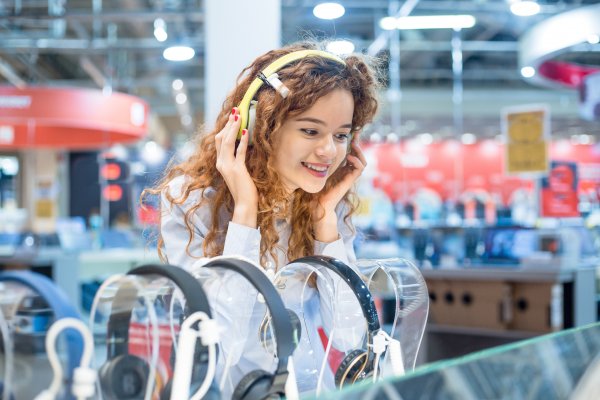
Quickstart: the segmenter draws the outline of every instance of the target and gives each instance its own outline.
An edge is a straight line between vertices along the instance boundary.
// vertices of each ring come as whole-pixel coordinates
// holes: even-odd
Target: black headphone
[[[284,304],[277,291],[267,276],[250,262],[234,258],[218,258],[205,264],[202,268],[221,268],[234,271],[240,274],[250,282],[264,298],[267,307],[272,317],[272,324],[275,334],[278,363],[274,374],[263,370],[254,370],[245,375],[239,382],[233,392],[232,400],[260,400],[274,397],[285,398],[285,387],[288,376],[288,359],[292,354],[297,344],[294,338],[299,334],[294,331],[293,323],[289,320],[293,312],[285,308]]]
[[[241,139],[243,129],[247,129],[249,137],[249,143],[251,143],[253,136],[253,130],[256,110],[256,102],[254,98],[261,87],[265,84],[273,88],[284,98],[289,94],[289,90],[278,78],[277,71],[298,60],[309,57],[319,57],[328,59],[338,63],[346,67],[346,63],[338,56],[326,51],[319,50],[306,49],[291,52],[275,60],[271,63],[263,70],[259,74],[251,83],[245,93],[238,107],[241,119],[241,122],[237,138]]]
[[[372,350],[372,340],[380,329],[380,325],[378,316],[372,296],[367,286],[357,272],[341,261],[335,258],[326,256],[318,255],[320,256],[308,256],[297,259],[287,264],[304,263],[315,267],[322,266],[336,273],[351,289],[357,298],[367,323],[367,331],[366,350],[362,349],[355,349],[350,351],[344,358],[338,367],[335,376],[335,382],[337,387],[341,388],[347,384],[351,384],[366,378],[373,372],[374,366],[375,354]]]
[[[136,287],[123,283],[119,286],[112,303],[107,332],[107,360],[99,370],[99,377],[103,395],[107,399],[123,400],[127,399],[134,400],[143,399],[149,374],[149,367],[146,361],[137,356],[128,354],[129,330],[131,316],[138,293]],[[183,269],[170,265],[144,265],[129,271],[126,275],[156,275],[167,278],[176,284],[186,298],[186,315],[202,310],[210,319],[211,315],[208,300],[201,286],[193,276]],[[206,367],[208,360],[208,348],[198,343],[195,351],[194,372],[193,376],[194,382],[202,381],[206,372]],[[205,398],[219,398],[216,387],[212,386]],[[170,386],[168,382],[161,394],[161,399],[170,396]]]

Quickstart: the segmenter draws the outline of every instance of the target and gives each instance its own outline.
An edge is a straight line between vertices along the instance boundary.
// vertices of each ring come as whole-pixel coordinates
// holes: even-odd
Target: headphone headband
[[[320,50],[299,50],[287,54],[277,59],[270,64],[254,79],[245,93],[238,107],[241,119],[240,129],[238,133],[238,140],[242,135],[242,130],[249,126],[250,112],[251,102],[258,91],[268,78],[287,65],[298,60],[309,57],[320,57],[332,60],[346,66],[346,63],[340,57],[328,52]]]
[[[158,265],[148,264],[129,270],[128,275],[149,275],[154,274],[168,279],[175,283],[184,295],[186,299],[186,304],[188,305],[190,313],[200,311],[205,312],[208,318],[212,318],[209,302],[206,295],[195,279],[190,279],[191,275],[181,268],[170,265]]]
[[[111,313],[109,318],[107,330],[108,342],[108,353],[107,358],[112,358],[118,355],[127,353],[129,337],[129,326],[134,305],[137,298],[137,289],[126,282],[121,282],[113,300]],[[133,276],[157,275],[171,280],[181,291],[186,299],[186,304],[190,313],[201,311],[206,313],[209,318],[211,318],[211,313],[208,300],[202,288],[192,276],[186,271],[178,267],[170,265],[158,265],[151,264],[138,267],[128,271],[127,275]]]
[[[372,296],[367,286],[360,277],[358,273],[340,260],[332,257],[319,255],[317,256],[310,256],[302,257],[293,261],[288,264],[303,263],[315,266],[322,266],[334,272],[344,280],[346,284],[350,287],[358,300],[362,312],[367,322],[367,328],[370,334],[376,333],[380,328],[378,316]]]
[[[292,354],[295,348],[293,340],[293,328],[287,311],[284,304],[277,291],[267,276],[254,265],[247,261],[239,259],[228,259],[220,258],[209,262],[201,268],[221,268],[234,271],[245,277],[257,290],[264,298],[272,317],[272,323],[275,333],[276,339],[278,363],[276,373],[278,374],[287,372],[288,359]]]
[[[72,306],[70,301],[64,292],[53,282],[45,276],[29,271],[7,271],[0,274],[0,282],[17,282],[32,289],[35,293],[39,295],[48,303],[54,314],[55,320],[69,317],[79,319],[81,318],[77,310]],[[83,342],[80,335],[67,331],[65,333],[68,358],[68,377],[71,379],[74,369],[79,366],[79,361],[81,357],[83,349]]]

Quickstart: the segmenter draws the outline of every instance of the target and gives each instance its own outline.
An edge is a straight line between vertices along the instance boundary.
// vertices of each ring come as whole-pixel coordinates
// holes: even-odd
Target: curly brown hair
[[[288,261],[314,253],[314,242],[312,213],[320,195],[296,190],[290,199],[274,167],[275,161],[272,155],[277,145],[278,132],[286,120],[303,113],[314,105],[317,100],[336,89],[347,89],[354,98],[354,110],[352,122],[353,140],[357,140],[358,133],[364,125],[372,121],[378,107],[377,94],[380,84],[375,63],[364,56],[353,54],[343,58],[345,65],[323,57],[307,57],[286,65],[278,71],[279,78],[291,91],[285,99],[266,84],[261,87],[254,98],[258,101],[253,132],[253,144],[247,150],[246,165],[258,191],[259,197],[257,225],[261,233],[260,255],[262,264],[266,263],[268,254],[277,261],[275,254],[278,244],[279,236],[274,224],[276,219],[287,216],[291,217],[291,233],[288,244],[287,255]],[[241,72],[237,80],[237,85],[224,102],[213,130],[202,135],[193,155],[184,162],[172,166],[154,189],[148,189],[143,193],[164,194],[172,204],[183,204],[193,190],[201,190],[211,187],[215,192],[210,201],[212,224],[203,242],[203,256],[213,257],[222,253],[226,227],[219,219],[219,212],[223,206],[229,215],[233,215],[234,202],[230,192],[220,173],[216,169],[217,154],[215,144],[215,135],[225,127],[232,108],[238,105],[253,80],[273,61],[291,52],[308,49],[322,50],[325,43],[303,42],[273,50],[259,57]],[[198,202],[185,213],[185,223],[190,235],[186,252],[191,256],[189,249],[195,234],[191,221],[193,215],[204,202]],[[342,198],[348,211],[344,218],[345,223],[351,226],[349,217],[356,211],[358,201],[352,190]],[[180,197],[173,198],[166,189],[171,180],[180,175],[186,176]],[[340,181],[347,172],[348,168],[339,168],[328,180],[321,194]],[[164,259],[162,238],[159,234],[159,255]]]

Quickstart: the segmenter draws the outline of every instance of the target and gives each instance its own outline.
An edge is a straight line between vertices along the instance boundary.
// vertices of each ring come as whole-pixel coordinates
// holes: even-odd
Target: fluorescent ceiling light
[[[436,15],[434,16],[413,16],[396,18],[390,17],[386,17],[380,20],[380,27],[387,30],[396,29],[404,30],[419,29],[457,29],[470,28],[474,26],[477,20],[471,15]]]
[[[540,5],[535,1],[527,0],[517,1],[511,4],[510,9],[512,13],[518,16],[531,16],[539,13],[540,9]]]
[[[317,18],[329,20],[339,18],[345,14],[345,8],[341,4],[335,3],[321,3],[314,7],[313,13]]]
[[[327,44],[326,49],[330,52],[339,55],[344,55],[352,53],[355,49],[355,45],[351,41],[345,40],[337,40],[331,42]]]
[[[392,17],[385,17],[380,20],[380,27],[385,30],[395,30],[397,25],[396,18]]]
[[[195,50],[190,47],[186,46],[171,46],[163,51],[163,57],[170,61],[185,61],[189,60],[193,58],[195,54]]]

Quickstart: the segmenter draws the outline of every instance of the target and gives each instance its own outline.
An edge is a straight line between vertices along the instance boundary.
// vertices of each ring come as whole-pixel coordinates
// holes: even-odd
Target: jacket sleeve
[[[164,250],[169,263],[195,273],[208,261],[202,249],[203,242],[212,224],[209,205],[212,195],[210,187],[202,195],[200,190],[192,191],[184,203],[180,204],[171,203],[164,192],[161,198],[161,232],[164,243]],[[211,279],[200,279],[221,330],[227,333],[220,340],[222,349],[234,364],[240,358],[243,346],[239,346],[239,341],[245,339],[248,335],[250,320],[257,297],[257,292],[244,277],[234,271],[222,271],[218,274],[211,274]],[[259,230],[229,222],[224,245],[224,255],[234,255],[246,257],[257,265],[260,240]],[[167,189],[172,198],[176,199],[181,196],[184,177],[178,177],[169,183]],[[207,204],[198,208],[190,220],[194,234],[190,242],[190,233],[185,224],[185,213],[200,200]]]
[[[329,287],[321,278],[317,278],[317,286],[320,294],[325,294],[330,286],[334,291],[331,301],[329,295],[320,295],[321,308],[320,307],[324,330],[332,342],[333,347],[341,351],[347,351],[358,348],[361,344],[367,325],[356,296],[354,293],[336,273],[326,269],[325,273],[328,277]],[[356,258],[353,245],[356,234],[353,226],[348,226],[344,220],[347,208],[341,206],[337,208],[339,239],[331,243],[315,242],[315,254],[333,257],[342,261],[355,270],[355,264]]]

